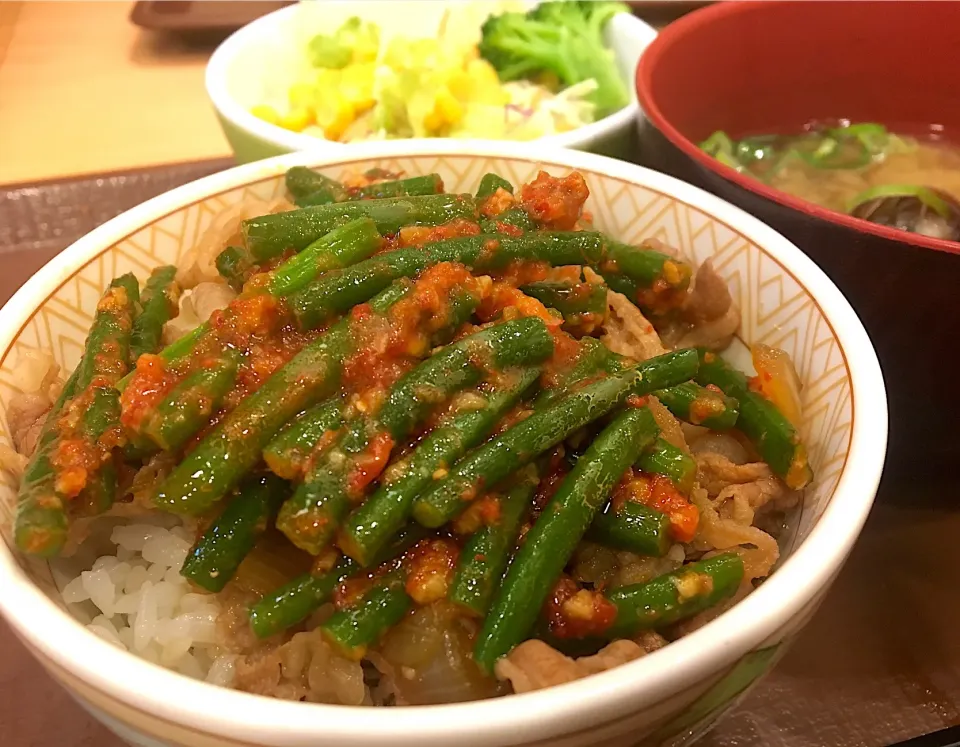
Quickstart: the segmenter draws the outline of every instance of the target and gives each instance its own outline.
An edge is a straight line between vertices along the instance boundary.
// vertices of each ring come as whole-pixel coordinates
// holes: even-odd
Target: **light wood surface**
[[[135,3],[130,0],[0,0],[0,185],[232,155],[204,90],[204,68],[216,42],[194,46],[172,36],[140,29],[128,19]],[[657,27],[666,21],[652,12],[641,14]],[[689,5],[675,1],[669,6]]]
[[[210,48],[196,49],[175,40],[140,29],[128,20],[133,2],[15,2],[0,0],[0,184],[230,155],[229,149],[204,90],[203,75]]]

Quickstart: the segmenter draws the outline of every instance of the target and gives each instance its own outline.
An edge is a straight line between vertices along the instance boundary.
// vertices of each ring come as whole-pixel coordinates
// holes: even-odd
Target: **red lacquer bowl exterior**
[[[747,134],[794,131],[810,119],[848,118],[853,121],[878,121],[895,130],[914,130],[930,125],[940,125],[944,137],[960,143],[960,79],[956,74],[956,52],[960,47],[960,3],[943,2],[723,2],[689,14],[667,27],[643,54],[637,70],[637,95],[649,123],[640,127],[642,162],[703,186],[760,217],[793,240],[831,276],[861,315],[880,356],[890,400],[891,432],[888,468],[902,474],[952,463],[960,450],[960,431],[953,425],[960,408],[951,392],[960,361],[960,350],[954,341],[960,322],[956,297],[960,282],[960,245],[882,227],[822,208],[771,188],[716,161],[698,148],[697,143],[719,128],[736,137]]]

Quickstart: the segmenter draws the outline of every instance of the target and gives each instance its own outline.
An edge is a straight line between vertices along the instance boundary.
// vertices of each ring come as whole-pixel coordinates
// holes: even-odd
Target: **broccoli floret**
[[[615,14],[631,11],[624,3],[586,0],[554,0],[541,4],[527,13],[508,13],[490,17],[483,25],[479,53],[494,66],[503,82],[532,77],[542,73],[552,73],[563,85],[568,86],[590,79],[596,81],[598,88],[587,97],[595,105],[598,119],[626,106],[629,100],[625,84],[617,68],[612,51],[603,44],[603,28]]]

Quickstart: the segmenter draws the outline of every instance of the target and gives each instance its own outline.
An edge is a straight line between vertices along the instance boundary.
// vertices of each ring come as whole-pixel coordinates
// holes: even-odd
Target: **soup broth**
[[[953,202],[960,202],[960,147],[945,142],[891,133],[881,125],[872,123],[846,124],[839,127],[810,126],[797,135],[762,135],[734,141],[721,132],[715,133],[700,145],[726,165],[753,176],[782,191],[835,211],[935,237],[956,240],[960,237],[956,224],[960,210]]]
[[[800,160],[791,160],[770,179],[769,183],[781,190],[839,212],[846,212],[852,200],[858,195],[873,187],[894,184],[920,184],[947,192],[960,199],[960,149],[943,143],[918,141],[912,138],[903,138],[907,151],[890,153],[863,168],[846,170],[826,170],[813,167]]]

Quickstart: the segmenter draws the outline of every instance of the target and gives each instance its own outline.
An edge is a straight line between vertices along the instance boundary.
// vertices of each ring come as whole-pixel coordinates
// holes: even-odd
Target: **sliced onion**
[[[794,427],[799,427],[802,421],[802,403],[800,395],[800,381],[790,357],[782,350],[759,343],[752,347],[753,364],[757,372],[760,391],[766,397],[773,402]]]
[[[733,436],[727,433],[708,432],[689,442],[691,451],[696,456],[706,453],[715,453],[727,458],[736,465],[746,464],[751,458],[743,444]]]
[[[290,544],[285,537],[274,530],[270,530],[263,535],[260,540],[242,561],[232,581],[235,586],[245,589],[258,595],[262,595],[281,586],[309,569],[313,558]]]
[[[460,617],[450,605],[440,602],[417,610],[388,633],[380,649],[381,656],[395,671],[394,686],[399,698],[412,705],[461,702],[489,698],[501,694],[502,686],[495,680],[483,674],[472,659],[472,624]]]

